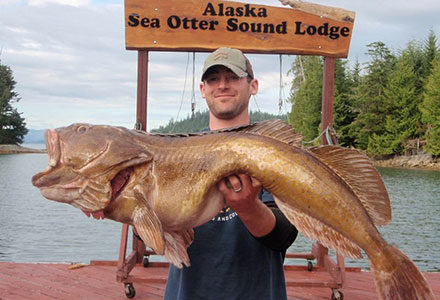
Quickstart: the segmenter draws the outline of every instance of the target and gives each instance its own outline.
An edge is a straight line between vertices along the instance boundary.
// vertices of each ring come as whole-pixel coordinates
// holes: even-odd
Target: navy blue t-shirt
[[[278,300],[287,299],[283,266],[283,253],[272,250],[264,245],[251,235],[236,213],[231,208],[224,208],[217,216],[207,223],[194,229],[194,240],[188,249],[191,266],[179,269],[171,265],[164,297],[165,300],[224,299],[267,299]],[[267,193],[262,198],[262,202],[273,201],[272,196]]]

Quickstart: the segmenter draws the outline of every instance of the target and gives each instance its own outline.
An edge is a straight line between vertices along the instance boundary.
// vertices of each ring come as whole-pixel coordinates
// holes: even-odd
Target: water
[[[0,155],[0,261],[33,262],[88,262],[92,260],[114,260],[118,258],[121,229],[121,224],[107,220],[97,220],[87,217],[79,210],[68,205],[50,201],[42,197],[38,189],[32,186],[31,177],[38,172],[42,171],[47,165],[47,154],[14,154],[12,155]]]
[[[88,218],[80,211],[68,205],[50,201],[41,196],[38,189],[32,186],[31,177],[47,167],[47,154],[14,154],[12,155],[0,155],[0,261],[33,262],[82,262],[87,263],[91,260],[117,260],[118,256],[122,224],[113,221]],[[422,271],[440,271],[440,253],[438,249],[440,242],[440,172],[430,171],[382,168],[380,170],[391,198],[393,217],[392,223],[379,229],[387,241],[396,246],[408,255]],[[301,235],[288,251],[310,253],[312,242]],[[346,260],[346,266],[359,266],[368,270],[368,260]],[[294,260],[294,264],[304,264],[304,261]],[[164,260],[161,256],[156,260]]]

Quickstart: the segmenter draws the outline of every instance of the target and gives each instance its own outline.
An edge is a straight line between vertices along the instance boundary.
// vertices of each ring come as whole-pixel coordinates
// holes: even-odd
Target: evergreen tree
[[[11,104],[20,100],[19,96],[14,90],[16,82],[14,80],[12,72],[8,66],[2,65],[0,60],[0,144],[19,144],[23,142],[23,138],[28,131],[25,126],[24,117],[23,119],[17,109],[13,108]]]
[[[437,39],[435,34],[432,28],[429,33],[428,38],[424,42],[422,49],[423,56],[422,59],[422,68],[420,73],[421,77],[420,79],[422,84],[422,87],[420,91],[420,102],[422,102],[423,98],[422,94],[427,81],[427,78],[431,75],[434,61],[440,59],[440,51],[437,45]],[[427,127],[422,124],[424,123],[420,121],[421,123],[419,127],[419,136],[422,137],[426,134]]]
[[[398,60],[394,69],[389,76],[387,84],[384,90],[382,109],[384,112],[385,119],[383,132],[373,134],[369,140],[367,151],[370,154],[378,156],[396,154],[402,154],[407,140],[414,137],[417,131],[417,126],[420,118],[418,108],[419,104],[417,100],[416,89],[418,78],[414,72],[413,63],[410,56],[402,55]]]
[[[426,126],[427,130],[425,136],[426,140],[426,144],[425,151],[433,155],[438,156],[440,155],[440,84],[439,86],[440,78],[440,59],[434,59],[433,64],[432,72],[428,79],[425,87],[425,91],[423,97],[423,102],[419,109],[422,111],[422,120]]]
[[[431,61],[428,66],[425,63],[426,59],[422,45],[414,42],[409,44],[407,48],[402,52],[402,58],[410,62],[415,76],[415,88],[414,99],[413,103],[415,107],[413,114],[411,117],[412,121],[417,128],[418,137],[422,136],[424,131],[421,120],[421,113],[418,108],[422,101],[422,96],[426,79],[430,72],[427,71],[426,67],[431,68]],[[417,137],[413,135],[412,138]]]
[[[431,29],[429,33],[427,38],[424,43],[424,47],[423,52],[424,52],[423,63],[423,78],[427,78],[431,73],[433,60],[435,59],[440,59],[440,51],[437,45],[437,38],[433,30]]]
[[[335,64],[335,74],[334,97],[334,102],[333,111],[334,109],[333,119],[334,128],[338,134],[338,140],[340,145],[347,147],[354,146],[355,142],[355,138],[350,131],[351,126],[357,115],[353,108],[350,95],[354,84],[354,77],[359,76],[359,72],[358,68],[352,75],[347,68],[347,61],[343,61],[338,59]]]
[[[321,58],[317,56],[297,56],[293,64],[291,70],[295,76],[294,82],[293,82],[289,99],[292,104],[291,112],[288,116],[288,121],[297,131],[303,135],[305,141],[311,141],[319,135],[319,127],[321,120],[322,82],[323,63]]]
[[[385,119],[383,105],[384,90],[388,80],[388,77],[394,66],[395,57],[383,42],[375,42],[368,45],[368,49],[367,54],[372,57],[366,68],[366,75],[363,76],[360,83],[353,91],[352,99],[355,110],[358,115],[356,119],[350,127],[351,131],[356,137],[356,147],[363,149],[367,149],[370,137],[374,134],[380,135],[384,132],[385,128],[383,120]]]

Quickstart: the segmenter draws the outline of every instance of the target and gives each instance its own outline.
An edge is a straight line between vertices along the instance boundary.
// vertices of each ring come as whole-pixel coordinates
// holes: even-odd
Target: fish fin
[[[294,128],[286,122],[278,119],[265,120],[267,121],[258,122],[242,127],[238,127],[230,131],[234,131],[255,134],[272,138],[287,144],[299,147],[302,147],[302,142],[303,138],[301,134],[295,132]]]
[[[168,261],[169,261],[178,268],[181,269],[183,266],[183,264],[188,267],[190,266],[190,262],[189,257],[187,252],[187,248],[192,242],[194,238],[194,232],[192,228],[190,230],[182,232],[164,232],[165,240],[165,249],[164,254]]]
[[[387,299],[400,300],[413,299],[434,300],[435,298],[429,284],[423,275],[413,262],[403,253],[396,248],[390,245],[386,245],[385,251],[380,255],[376,252],[369,256],[370,262],[379,296],[379,299]]]
[[[149,208],[145,207],[139,208],[139,207],[134,210],[133,215],[133,225],[141,238],[147,246],[152,248],[157,254],[164,254],[165,245],[164,234],[162,229],[162,225],[159,219],[153,210]]]
[[[235,132],[255,134],[272,138],[284,143],[294,146],[298,147],[302,147],[302,142],[303,138],[301,134],[295,132],[295,129],[285,121],[278,119],[272,119],[254,123],[247,125],[243,125],[232,127],[216,130],[193,133],[175,133],[171,134],[157,133],[147,133],[150,135],[160,136],[173,138],[178,137],[198,136],[226,132]],[[139,134],[147,134],[145,133],[139,132]]]
[[[305,214],[291,207],[277,197],[274,197],[276,204],[293,225],[303,234],[309,238],[320,241],[319,242],[324,246],[332,249],[347,257],[358,259],[363,257],[361,251],[360,247],[340,233],[334,230],[334,229],[320,221]]]
[[[331,169],[339,176],[350,186],[365,208],[375,225],[387,225],[391,220],[391,208],[389,196],[381,177],[371,160],[366,155],[355,149],[341,147],[337,146],[328,145],[306,148],[311,152],[321,161]]]

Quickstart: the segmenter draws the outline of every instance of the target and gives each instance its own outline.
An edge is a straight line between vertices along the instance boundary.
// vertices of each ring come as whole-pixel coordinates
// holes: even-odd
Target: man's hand
[[[258,198],[262,185],[258,180],[243,173],[238,173],[240,174],[231,175],[219,182],[218,187],[219,191],[223,194],[226,204],[237,213],[240,218],[253,236],[260,237],[266,235],[274,228],[276,219],[271,210]]]
[[[255,201],[260,201],[258,197],[261,189],[261,183],[257,179],[253,178],[246,174],[238,174],[234,175],[231,175],[221,181],[218,186],[219,190],[224,196],[226,204],[233,209],[236,213],[245,213],[252,210],[255,205]]]

